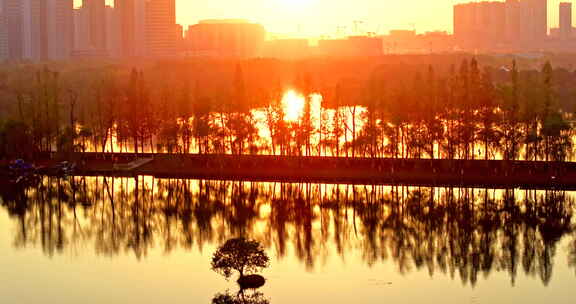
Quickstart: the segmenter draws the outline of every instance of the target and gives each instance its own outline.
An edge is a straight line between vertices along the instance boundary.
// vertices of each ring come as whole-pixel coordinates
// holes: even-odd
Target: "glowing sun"
[[[305,104],[305,97],[302,95],[297,93],[293,90],[288,90],[282,98],[282,105],[284,113],[284,118],[286,121],[290,121],[294,122],[299,120],[303,112]]]

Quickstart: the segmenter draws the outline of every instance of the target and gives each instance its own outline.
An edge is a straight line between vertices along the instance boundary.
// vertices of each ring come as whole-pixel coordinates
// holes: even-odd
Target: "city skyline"
[[[476,2],[469,0],[440,0],[432,1],[406,0],[399,3],[375,0],[341,1],[317,0],[247,0],[243,1],[227,0],[199,0],[195,1],[183,0],[176,0],[176,21],[185,28],[205,19],[245,19],[264,25],[270,34],[278,36],[317,38],[324,36],[342,36],[370,32],[384,34],[391,30],[400,29],[415,29],[419,32],[436,31],[443,31],[452,32],[453,20],[452,6],[461,3]],[[567,0],[548,0],[548,28],[558,27],[559,19],[558,5]],[[112,5],[115,0],[106,0],[108,5]],[[74,0],[77,6],[81,0]]]
[[[572,33],[572,2],[558,2],[558,7],[549,7],[558,1],[538,0],[477,1],[449,1],[456,3],[449,11],[452,18],[442,21],[452,23],[449,30],[441,28],[423,30],[414,23],[409,27],[370,28],[371,24],[358,18],[352,20],[349,26],[336,25],[332,34],[316,35],[304,25],[293,22],[300,32],[295,35],[277,33],[278,28],[228,7],[229,15],[205,15],[195,10],[202,19],[191,25],[179,23],[177,16],[181,11],[191,11],[177,0],[38,0],[3,0],[2,31],[0,38],[0,58],[16,60],[28,59],[36,61],[75,58],[121,58],[132,57],[163,58],[193,56],[255,58],[260,57],[302,58],[313,56],[375,56],[394,53],[429,53],[463,51],[485,52],[570,51],[576,46],[576,40]],[[293,3],[286,0],[270,0],[269,6],[263,5],[253,11],[252,16],[267,8],[282,6],[287,17],[292,13],[300,13],[302,19],[327,5],[325,0],[299,0]],[[343,2],[337,2],[330,8],[342,12]],[[371,0],[358,0],[377,6],[383,5]],[[322,23],[325,18],[317,17],[316,21],[330,27],[330,22]],[[561,21],[555,21],[550,15],[562,15]],[[203,2],[195,2],[193,7],[203,7]],[[411,13],[427,12],[424,8]],[[248,0],[253,4],[261,0]],[[224,3],[230,0],[221,0],[217,3]],[[381,7],[396,7],[388,4]]]

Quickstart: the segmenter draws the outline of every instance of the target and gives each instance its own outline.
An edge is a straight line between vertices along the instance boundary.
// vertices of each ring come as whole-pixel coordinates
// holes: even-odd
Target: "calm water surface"
[[[217,248],[231,238],[242,236],[261,242],[271,259],[271,266],[263,271],[268,283],[257,291],[271,303],[575,303],[576,292],[576,234],[574,230],[574,193],[512,190],[421,188],[382,186],[351,186],[163,180],[150,178],[77,178],[63,180],[45,179],[25,191],[2,191],[0,202],[0,303],[210,303],[217,294],[239,292],[234,278],[228,281],[210,269],[211,256]]]

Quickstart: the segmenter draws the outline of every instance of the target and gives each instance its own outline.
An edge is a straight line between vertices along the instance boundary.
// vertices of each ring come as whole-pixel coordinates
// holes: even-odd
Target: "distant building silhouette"
[[[8,58],[8,33],[5,26],[6,22],[5,16],[1,11],[0,14],[0,60],[7,60]]]
[[[319,40],[319,53],[324,56],[345,57],[376,56],[380,56],[383,55],[383,41],[381,37],[359,36],[352,36],[344,39]]]
[[[106,9],[104,12],[104,20],[102,24],[97,27],[102,27],[94,32],[94,24],[93,19],[94,15],[90,6],[83,6],[74,10],[74,48],[72,54],[73,57],[105,57],[109,56],[108,47],[108,35],[105,33],[108,31],[106,13]],[[100,40],[105,37],[104,41]]]
[[[106,44],[107,40],[106,35],[106,21],[105,0],[83,0],[82,4],[82,8],[86,10],[87,18],[88,16],[89,32],[89,38],[90,44],[92,49],[100,51],[106,50]]]
[[[74,30],[74,50],[86,50],[90,49],[91,45],[90,36],[90,20],[89,15],[87,10],[82,8],[78,8],[73,10]]]
[[[177,36],[178,29],[176,25],[176,9],[175,0],[148,0],[146,8],[146,38],[147,56],[152,57],[171,57],[177,55]]]
[[[263,54],[264,57],[287,59],[291,60],[304,58],[313,55],[308,39],[275,39],[266,42]]]
[[[504,2],[476,2],[454,5],[454,33],[458,46],[464,49],[489,49],[493,50],[504,49],[534,49],[541,48],[548,38],[548,17],[547,0],[508,0]]]
[[[84,0],[83,8],[76,9],[74,14],[76,38],[74,55],[80,57],[165,57],[177,55],[177,33],[175,0],[115,0],[115,7],[107,6],[102,7],[103,1]]]
[[[70,57],[74,42],[73,11],[73,1],[69,0],[45,0],[46,8],[45,22],[42,26],[44,31],[42,44],[46,46],[45,52],[42,56],[42,59],[57,60],[62,60],[67,59]]]
[[[119,10],[115,8],[110,6],[106,6],[105,13],[106,39],[106,50],[108,55],[114,58],[122,57],[121,32],[121,21],[120,14]]]
[[[82,7],[74,9],[74,0],[0,0],[0,59],[41,61],[46,60],[65,60],[72,56],[126,58],[134,57],[147,58],[163,58],[177,56],[186,53],[193,56],[246,58],[263,56],[293,59],[316,55],[339,56],[376,56],[393,53],[426,53],[460,51],[482,51],[495,52],[556,50],[569,51],[576,48],[572,23],[572,3],[564,2],[559,4],[559,24],[557,28],[548,28],[548,0],[509,0],[473,2],[454,6],[453,35],[443,32],[433,32],[418,34],[414,31],[393,30],[387,35],[354,36],[344,39],[324,39],[319,41],[318,47],[311,47],[306,39],[282,39],[266,41],[266,31],[263,26],[241,20],[206,20],[189,27],[184,38],[184,29],[176,23],[176,0],[114,0],[114,6],[106,6],[106,0],[81,0]]]
[[[559,12],[560,10],[559,19],[559,24],[560,38],[565,40],[572,39],[572,3],[566,2],[562,2],[559,6]]]
[[[123,57],[146,56],[146,50],[146,0],[115,0],[115,7],[118,11],[120,20],[121,42],[121,53]]]
[[[186,48],[186,46],[184,38],[184,28],[182,25],[178,24],[176,24],[176,45],[177,51],[178,53],[182,53],[185,52]]]
[[[251,58],[261,56],[262,50],[266,36],[266,32],[263,26],[242,20],[205,20],[188,28],[187,39],[190,46],[190,55],[195,56],[220,57],[247,58]]]
[[[73,17],[72,13],[73,5],[73,0],[4,0],[2,4],[2,8],[4,19],[5,34],[7,43],[7,58],[11,60],[56,60],[69,58],[73,43]]]
[[[8,59],[15,60],[23,59],[27,57],[31,57],[30,48],[30,39],[26,39],[30,34],[30,26],[26,24],[29,23],[31,11],[30,2],[26,3],[21,0],[3,0],[3,13],[5,17],[5,26],[7,34],[8,52]]]
[[[422,34],[418,34],[413,30],[391,30],[388,35],[382,36],[384,50],[384,54],[421,54],[443,52],[450,52],[454,50],[454,36],[442,31],[428,32]]]
[[[547,0],[524,0],[520,2],[521,18],[522,21],[520,39],[529,46],[535,46],[545,41],[548,35],[548,9]]]
[[[520,0],[507,0],[505,4],[505,22],[506,26],[504,30],[505,38],[505,43],[509,45],[517,44],[522,31],[521,28],[522,25],[520,7]]]
[[[505,41],[506,13],[506,4],[502,2],[476,2],[472,3],[460,4],[454,7],[454,34],[457,41],[462,48],[471,49],[475,49],[487,47],[494,47],[494,44],[501,44]]]

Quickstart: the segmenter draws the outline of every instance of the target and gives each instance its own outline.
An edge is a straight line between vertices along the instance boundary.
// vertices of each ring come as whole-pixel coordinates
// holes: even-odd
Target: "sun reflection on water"
[[[322,140],[337,141],[341,147],[350,142],[362,133],[365,124],[362,118],[368,110],[364,107],[358,106],[342,106],[337,109],[324,107],[323,102],[324,97],[318,93],[312,93],[307,96],[293,89],[286,90],[280,100],[282,120],[286,122],[291,136],[295,136],[293,132],[298,132],[305,123],[309,123],[312,130],[310,137],[310,144],[317,147]],[[278,154],[279,152],[271,149],[272,137],[270,126],[275,117],[269,115],[270,108],[255,108],[250,111],[250,120],[258,131],[258,137],[254,144],[260,149],[255,154]],[[79,144],[85,144],[85,152],[133,152],[133,142],[120,142],[119,125],[114,125],[107,135],[109,136],[103,148],[101,141],[79,139]],[[154,135],[150,140],[150,144],[145,145],[144,152],[157,153],[163,153],[167,152],[159,145],[158,137]],[[210,124],[218,128],[227,128],[221,124],[225,119],[221,119],[223,113],[211,113],[210,118]],[[199,153],[199,147],[193,141],[186,151],[182,150],[177,151],[191,153]],[[316,151],[314,155],[335,156],[332,150],[324,148],[323,151]],[[341,130],[340,134],[337,139],[329,138],[337,125]],[[305,122],[305,113],[307,105],[309,112],[309,121]],[[190,118],[189,126],[193,126],[194,118]],[[183,143],[179,137],[178,142],[181,150]],[[336,120],[336,113],[341,117]],[[180,119],[177,124],[183,124]]]

